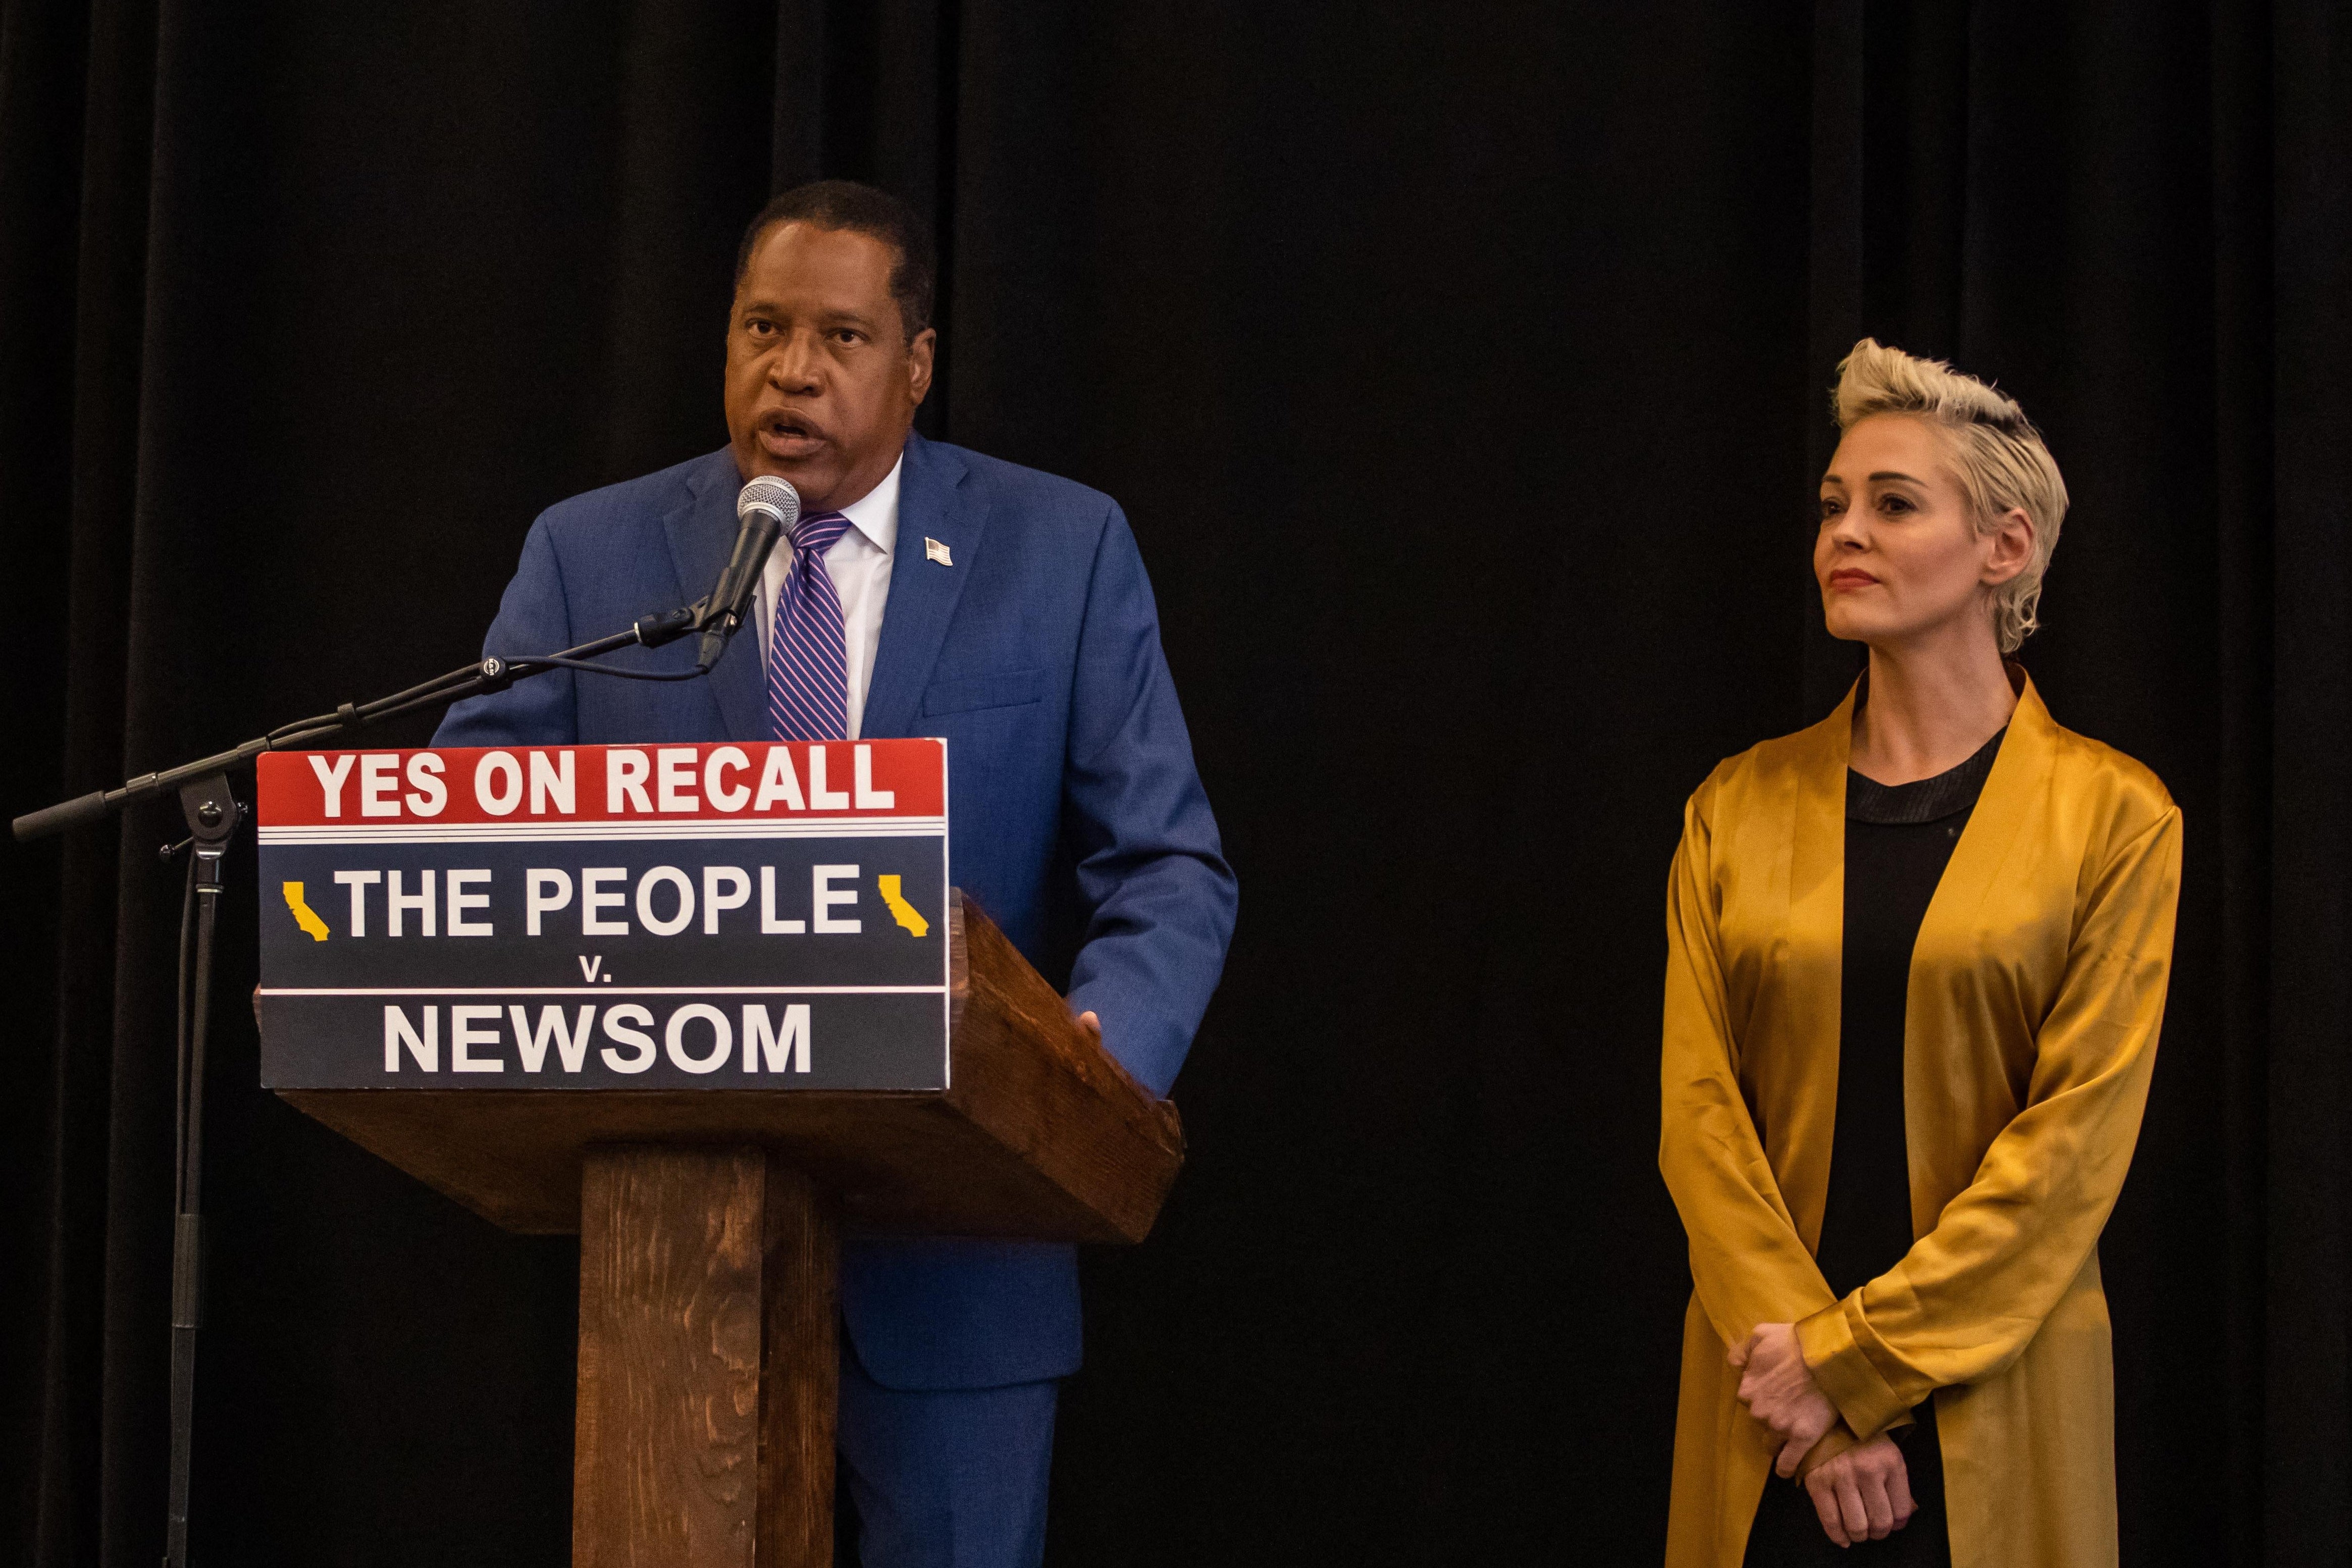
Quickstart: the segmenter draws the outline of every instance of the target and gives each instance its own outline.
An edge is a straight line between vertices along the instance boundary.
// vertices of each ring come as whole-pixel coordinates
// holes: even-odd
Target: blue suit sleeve
[[[1091,917],[1072,972],[1071,1005],[1100,1015],[1108,1048],[1150,1089],[1164,1096],[1175,1079],[1221,973],[1237,909],[1237,881],[1223,855],[1219,832],[1196,771],[1189,737],[1160,639],[1154,599],[1139,552],[1124,516],[1114,507],[1098,545],[1079,645],[1065,768],[1065,817],[1076,849],[1079,891]]]
[[[573,671],[557,668],[520,681],[504,691],[468,699],[450,707],[433,740],[436,746],[554,745],[578,742]],[[561,566],[543,516],[528,533],[517,571],[506,590],[498,615],[485,638],[484,656],[509,658],[554,653],[573,645]]]

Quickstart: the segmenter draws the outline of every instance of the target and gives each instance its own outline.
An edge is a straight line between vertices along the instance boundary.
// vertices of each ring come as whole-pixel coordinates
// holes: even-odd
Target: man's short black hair
[[[929,229],[911,206],[887,192],[853,181],[825,180],[803,184],[773,197],[749,224],[740,246],[733,279],[739,290],[760,237],[773,225],[802,220],[826,230],[859,233],[891,246],[898,254],[889,277],[889,289],[899,309],[908,342],[930,325],[936,289],[937,258]]]

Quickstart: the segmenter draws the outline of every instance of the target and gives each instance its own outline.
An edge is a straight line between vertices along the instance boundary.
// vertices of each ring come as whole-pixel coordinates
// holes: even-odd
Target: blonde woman
[[[1822,482],[1814,566],[1831,633],[1868,646],[1867,672],[1828,720],[1721,763],[1691,798],[1669,888],[1661,1165],[1687,1231],[1696,1290],[1686,1315],[1667,1557],[1671,1568],[1823,1562],[1956,1563],[1960,1568],[2094,1568],[2116,1562],[2109,1327],[2095,1244],[2127,1170],[2149,1081],[2168,981],[2181,846],[2179,811],[2145,766],[2056,725],[2013,655],[2029,632],[2067,502],[2057,466],[2018,405],[1979,381],[1864,339],[1841,365],[1833,405],[1843,438]]]

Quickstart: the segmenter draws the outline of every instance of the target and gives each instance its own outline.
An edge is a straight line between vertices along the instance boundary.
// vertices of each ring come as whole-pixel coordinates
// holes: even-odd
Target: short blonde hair
[[[1984,382],[1955,371],[1946,362],[1920,359],[1865,337],[1841,362],[1832,398],[1832,412],[1841,433],[1874,414],[1906,414],[1926,419],[1947,434],[1958,479],[1983,532],[1990,532],[2011,509],[2023,510],[2034,527],[2034,552],[2024,570],[1992,593],[1993,628],[2002,655],[2012,654],[2039,625],[2037,611],[2044,577],[2068,507],[2066,486],[2042,437],[2017,403]]]

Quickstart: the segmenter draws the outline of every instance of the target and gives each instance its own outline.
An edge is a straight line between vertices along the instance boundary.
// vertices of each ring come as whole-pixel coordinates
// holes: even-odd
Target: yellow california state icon
[[[304,896],[304,882],[298,880],[288,880],[281,884],[285,901],[300,928],[316,941],[322,942],[329,939],[329,928],[320,915],[307,905]]]

